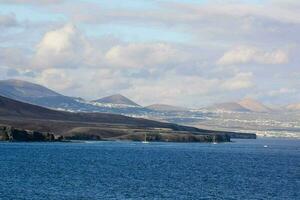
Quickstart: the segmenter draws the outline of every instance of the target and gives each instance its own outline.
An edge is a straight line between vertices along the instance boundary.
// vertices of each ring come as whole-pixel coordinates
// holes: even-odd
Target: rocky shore
[[[0,126],[0,141],[15,141],[34,142],[48,142],[61,141],[63,137],[59,136],[55,136],[54,134],[48,133],[44,133],[36,131],[23,130],[14,128],[15,127],[7,126]]]
[[[201,135],[182,133],[160,132],[154,131],[149,130],[149,132],[140,132],[130,133],[118,132],[107,134],[107,131],[100,131],[96,133],[92,133],[74,132],[65,136],[55,135],[51,133],[46,133],[35,131],[25,130],[19,129],[9,126],[5,126],[1,125],[0,128],[0,141],[21,142],[55,142],[59,141],[80,140],[117,141],[123,140],[126,141],[143,141],[146,135],[146,140],[152,142],[230,142],[230,136],[226,135]]]
[[[142,141],[147,134],[147,141],[180,142],[229,142],[231,138],[247,138],[255,139],[257,135],[249,133],[239,133],[224,131],[209,130],[175,124],[156,121],[140,118],[136,118],[120,115],[104,113],[76,113],[53,110],[17,101],[0,96],[0,140],[11,141],[43,141],[47,142],[67,140],[108,140],[112,141],[119,140]]]
[[[94,140],[115,141],[144,141],[146,136],[146,140],[150,142],[183,142],[187,143],[192,142],[230,142],[230,136],[226,135],[199,135],[193,134],[171,133],[154,133],[150,131],[146,133],[131,133],[113,137],[105,137],[101,136],[101,133],[97,134],[78,134],[66,135],[65,138],[67,140]]]

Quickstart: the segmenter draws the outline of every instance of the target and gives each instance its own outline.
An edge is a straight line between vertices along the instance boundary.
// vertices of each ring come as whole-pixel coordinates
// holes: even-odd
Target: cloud
[[[64,26],[55,30],[50,31],[45,34],[42,39],[39,43],[36,48],[36,53],[33,59],[33,65],[37,68],[43,69],[44,68],[76,68],[81,66],[88,67],[92,64],[94,64],[89,61],[94,61],[100,53],[94,48],[88,40],[73,24],[68,24]]]
[[[252,63],[263,64],[284,64],[288,62],[289,60],[288,55],[285,51],[281,50],[276,50],[269,52],[264,51],[259,49],[255,47],[243,46],[238,46],[224,53],[224,54],[217,62],[218,65],[225,65],[246,64]]]
[[[272,1],[267,1],[260,4],[251,4],[243,2],[221,1],[209,1],[200,4],[194,3],[183,3],[179,1],[169,1],[167,2],[157,1],[153,4],[159,9],[148,10],[132,9],[121,9],[117,7],[113,9],[105,10],[103,7],[96,4],[85,4],[85,9],[80,9],[81,5],[72,7],[72,13],[68,13],[75,20],[88,23],[96,23],[129,22],[136,23],[166,25],[169,27],[178,26],[188,26],[197,29],[197,25],[201,25],[207,21],[216,21],[219,26],[219,22],[234,21],[241,19],[247,19],[251,18],[275,21],[279,23],[296,24],[300,24],[299,3],[282,1],[275,3]]]
[[[105,55],[107,62],[115,66],[130,68],[152,67],[156,67],[157,65],[170,64],[183,61],[186,59],[185,53],[181,52],[174,47],[168,44],[162,43],[150,43],[146,44],[134,43],[133,44],[123,45],[118,45],[111,48]]]
[[[69,89],[75,85],[77,83],[71,77],[66,74],[66,71],[65,71],[61,69],[46,69],[45,71],[44,69],[40,75],[36,77],[36,81],[41,84],[49,87],[52,89],[59,91],[61,91]]]
[[[193,75],[189,76],[182,76],[171,72],[168,74],[166,74],[157,80],[141,79],[134,80],[132,84],[126,89],[123,89],[121,92],[133,98],[139,102],[143,102],[144,104],[163,103],[169,104],[186,106],[191,105],[199,105],[201,101],[201,103],[208,101],[212,99],[217,99],[225,94],[227,95],[233,93],[235,94],[239,91],[246,91],[250,88],[254,86],[253,79],[253,74],[249,72],[241,72],[236,74],[231,77],[223,78],[225,77],[219,78],[215,77],[209,78]]]
[[[17,25],[18,24],[16,18],[15,14],[11,13],[12,14],[0,14],[0,28],[3,27],[12,27]]]
[[[114,93],[122,93],[141,103],[155,103],[160,102],[180,105],[211,103],[219,99],[230,100],[246,95],[261,94],[273,101],[272,95],[284,99],[292,98],[288,95],[280,95],[292,88],[299,89],[297,72],[300,60],[298,56],[300,40],[300,5],[298,1],[292,0],[261,1],[260,3],[251,3],[244,1],[208,1],[197,3],[190,1],[155,1],[150,4],[142,2],[136,8],[135,3],[129,2],[117,4],[104,4],[94,1],[77,1],[47,0],[43,1],[25,0],[0,1],[0,3],[15,4],[14,6],[5,6],[8,12],[13,12],[14,7],[23,8],[15,14],[0,15],[0,27],[1,31],[0,64],[1,78],[13,76],[22,78],[28,74],[33,74],[31,79],[57,90],[65,94],[95,98]],[[28,10],[34,13],[28,18]],[[279,74],[283,77],[276,78],[274,74]],[[21,24],[17,28],[7,28]],[[271,68],[264,65],[276,65]],[[278,90],[279,86],[286,89]],[[173,39],[168,41],[168,36]]]
[[[273,90],[269,92],[268,93],[269,96],[274,97],[284,95],[289,95],[297,93],[297,89],[293,88],[289,88],[283,87],[284,88],[280,88],[276,90]]]
[[[233,77],[227,80],[226,80],[221,84],[222,88],[233,91],[237,90],[246,89],[251,87],[255,85],[253,84],[252,80],[253,74],[250,72],[246,72],[248,73],[239,73],[237,74]]]
[[[10,47],[0,47],[0,67],[3,66],[14,68],[25,68],[30,66],[28,66],[29,62],[28,59],[26,50],[20,48]]]
[[[112,44],[112,46],[104,48],[99,44],[92,42],[72,24],[67,24],[62,27],[46,32],[41,40],[36,47],[36,52],[33,58],[33,66],[38,69],[55,68],[67,68],[90,67],[99,68],[103,67],[126,68],[142,68],[162,66],[164,65],[169,66],[173,64],[178,64],[187,60],[188,58],[188,54],[180,50],[175,46],[165,43],[126,43]]]

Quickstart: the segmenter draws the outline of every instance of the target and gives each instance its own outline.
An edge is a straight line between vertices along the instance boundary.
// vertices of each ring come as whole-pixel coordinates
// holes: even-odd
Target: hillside
[[[58,93],[40,85],[32,83],[25,81],[13,79],[8,79],[10,80],[1,80],[0,83],[0,93],[2,96],[4,95],[11,98],[16,98],[20,100],[27,100],[27,98],[39,98],[46,97],[63,96]]]
[[[20,101],[51,108],[59,109],[74,110],[84,107],[84,105],[78,101],[79,99],[62,95],[56,92],[41,85],[21,80],[9,79],[11,80],[4,80],[0,81],[0,95],[3,96]]]
[[[224,111],[241,112],[249,112],[250,110],[242,106],[238,103],[232,102],[228,102],[224,103],[214,104],[214,105],[207,108],[210,110],[220,110]]]
[[[272,109],[259,102],[256,100],[250,98],[246,98],[239,102],[240,105],[249,110],[255,112],[268,112],[272,111]]]
[[[19,80],[4,80],[0,81],[0,95],[6,97],[16,100],[40,106],[58,110],[63,110],[77,112],[100,112],[122,114],[142,114],[148,111],[148,110],[139,106],[135,103],[125,97],[118,95],[114,95],[109,98],[104,98],[103,103],[100,103],[103,100],[99,100],[99,103],[87,101],[81,98],[78,98],[62,95],[56,92],[41,85],[25,81]],[[123,104],[125,106],[119,106]]]
[[[291,104],[286,107],[288,110],[293,111],[300,111],[300,103],[294,103],[296,104]]]
[[[185,134],[208,135],[229,135],[238,136],[240,133],[235,133],[216,131],[207,130],[195,128],[194,127],[182,126],[176,124],[166,123],[138,118],[133,118],[120,115],[101,113],[76,113],[53,110],[29,104],[20,102],[4,97],[0,97],[0,124],[12,126],[17,128],[45,132],[43,131],[51,132],[65,136],[74,134],[74,133],[83,135],[86,137],[91,137],[100,134],[107,133],[111,136],[116,135],[126,135],[135,133],[154,132],[157,134],[164,132],[167,134],[178,133]],[[254,135],[243,134],[243,137],[254,137]],[[85,131],[76,132],[76,130],[80,129]]]

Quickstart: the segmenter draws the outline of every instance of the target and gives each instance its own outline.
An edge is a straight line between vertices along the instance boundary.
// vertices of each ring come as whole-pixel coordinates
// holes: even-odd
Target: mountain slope
[[[109,96],[96,100],[92,101],[95,102],[104,104],[108,104],[123,105],[132,106],[136,106],[140,107],[139,105],[126,97],[120,94],[117,94]]]
[[[291,104],[286,107],[288,110],[295,111],[300,111],[300,103],[294,103],[296,104]]]
[[[225,102],[227,103],[222,103],[216,104],[212,106],[208,107],[208,109],[217,110],[227,111],[236,112],[249,112],[250,110],[246,108],[235,102]]]
[[[20,80],[11,79],[7,80],[1,80],[0,83],[0,94],[9,97],[13,98],[17,98],[21,100],[25,100],[28,98],[36,98],[47,97],[62,96],[60,94],[40,85]]]
[[[53,110],[30,104],[17,101],[4,97],[0,96],[0,124],[28,130],[32,130],[46,132],[51,132],[62,135],[69,134],[74,134],[74,130],[77,130],[75,134],[79,134],[81,139],[95,137],[97,136],[97,139],[102,139],[100,135],[104,132],[110,134],[133,134],[138,133],[143,134],[150,131],[157,133],[155,137],[159,137],[161,132],[168,132],[168,134],[178,133],[180,134],[213,135],[229,135],[233,137],[247,137],[256,138],[255,134],[244,134],[238,133],[207,130],[186,126],[176,125],[178,124],[167,123],[144,119],[128,117],[121,115],[102,113],[76,113]]]
[[[62,111],[58,111],[45,108],[38,106],[25,103],[17,101],[4,97],[0,97],[0,117],[7,117],[5,118],[13,117],[30,119],[45,120],[56,120],[69,121],[80,122],[101,123],[124,124],[128,124],[145,127],[171,128],[174,129],[191,130],[196,131],[196,128],[190,127],[181,126],[174,124],[160,122],[138,118],[133,118],[120,115],[104,113],[75,113]]]
[[[58,110],[64,110],[78,112],[101,112],[123,114],[135,114],[144,113],[148,111],[142,107],[138,107],[135,103],[124,97],[122,98],[119,96],[115,96],[112,98],[135,106],[117,106],[105,104],[100,104],[92,102],[88,102],[82,99],[73,97],[66,96],[62,95],[43,86],[25,81],[19,80],[2,80],[0,83],[0,95],[16,100],[28,103]]]
[[[263,104],[253,99],[249,98],[246,98],[242,100],[243,101],[238,102],[241,106],[251,111],[256,112],[269,112],[273,110]]]
[[[79,109],[84,106],[76,98],[65,96],[58,93],[43,86],[29,82],[20,80],[10,79],[12,80],[4,80],[0,81],[0,95],[3,96],[20,101],[51,108],[59,109],[74,110]]]

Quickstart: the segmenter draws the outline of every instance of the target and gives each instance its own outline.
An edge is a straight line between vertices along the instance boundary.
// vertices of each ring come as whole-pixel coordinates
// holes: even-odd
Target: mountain
[[[148,120],[143,120],[145,119],[127,117],[122,115],[111,114],[105,113],[77,113],[62,111],[54,110],[22,102],[0,96],[0,116],[9,118],[10,117],[25,118],[29,119],[48,120],[55,120],[72,121],[87,122],[110,123],[120,124],[124,123],[127,124],[131,124],[143,126],[150,126],[148,127],[154,126],[166,128],[171,128],[172,125],[170,124]],[[194,128],[190,130],[195,130]]]
[[[94,100],[93,102],[104,104],[123,105],[129,106],[133,106],[140,107],[140,105],[139,105],[126,97],[120,94],[116,94],[114,95],[113,95],[101,98],[102,99]]]
[[[11,79],[9,80],[4,80],[0,81],[0,95],[3,96],[24,102],[51,108],[69,110],[75,110],[82,109],[83,105],[78,98],[70,97],[62,95],[58,93],[43,86],[29,82],[20,80]]]
[[[286,107],[288,110],[295,111],[300,111],[300,103],[296,103],[294,104],[290,104]]]
[[[49,97],[62,96],[60,94],[40,85],[20,80],[10,79],[8,80],[1,80],[0,83],[0,94],[12,98],[17,98],[21,100],[25,100],[28,98],[36,98]]]
[[[116,139],[127,139],[139,137],[139,138],[143,138],[145,132],[152,134],[151,138],[156,141],[160,141],[162,137],[167,141],[173,140],[174,141],[212,141],[212,135],[221,136],[220,140],[228,141],[228,135],[233,136],[251,137],[255,138],[255,134],[245,134],[207,130],[201,129],[169,123],[160,122],[146,119],[128,117],[120,115],[104,113],[76,113],[53,110],[30,104],[17,101],[4,97],[0,96],[0,124],[13,127],[19,129],[54,133],[56,135],[62,135],[63,137],[75,139],[95,139],[99,140],[115,138]]]
[[[114,95],[109,98],[103,98],[103,104],[95,102],[90,102],[80,98],[71,97],[60,94],[43,86],[33,83],[25,81],[19,80],[12,80],[4,80],[0,81],[0,95],[6,97],[16,100],[28,103],[58,110],[62,110],[78,112],[103,112],[110,113],[135,115],[139,114],[143,114],[148,111],[147,109],[140,107],[135,103],[125,97],[118,95]],[[108,104],[107,102],[122,103],[127,106],[120,106],[120,104]],[[108,100],[111,99],[111,101]]]
[[[237,112],[269,112],[273,111],[272,109],[261,103],[256,100],[250,98],[246,98],[238,102],[230,102],[215,104],[213,106],[207,107],[207,109],[212,110],[219,110]]]
[[[259,102],[256,100],[250,98],[246,98],[241,101],[237,103],[240,103],[238,104],[245,108],[253,112],[268,112],[272,111],[272,109]]]
[[[234,102],[228,102],[224,103],[214,104],[214,105],[207,108],[207,109],[212,110],[220,110],[224,111],[239,112],[249,112],[250,110],[242,106],[238,103]]]
[[[165,111],[169,112],[176,111],[188,111],[188,109],[181,107],[174,106],[170,105],[162,104],[153,104],[146,107],[146,108],[151,110],[160,111]]]

